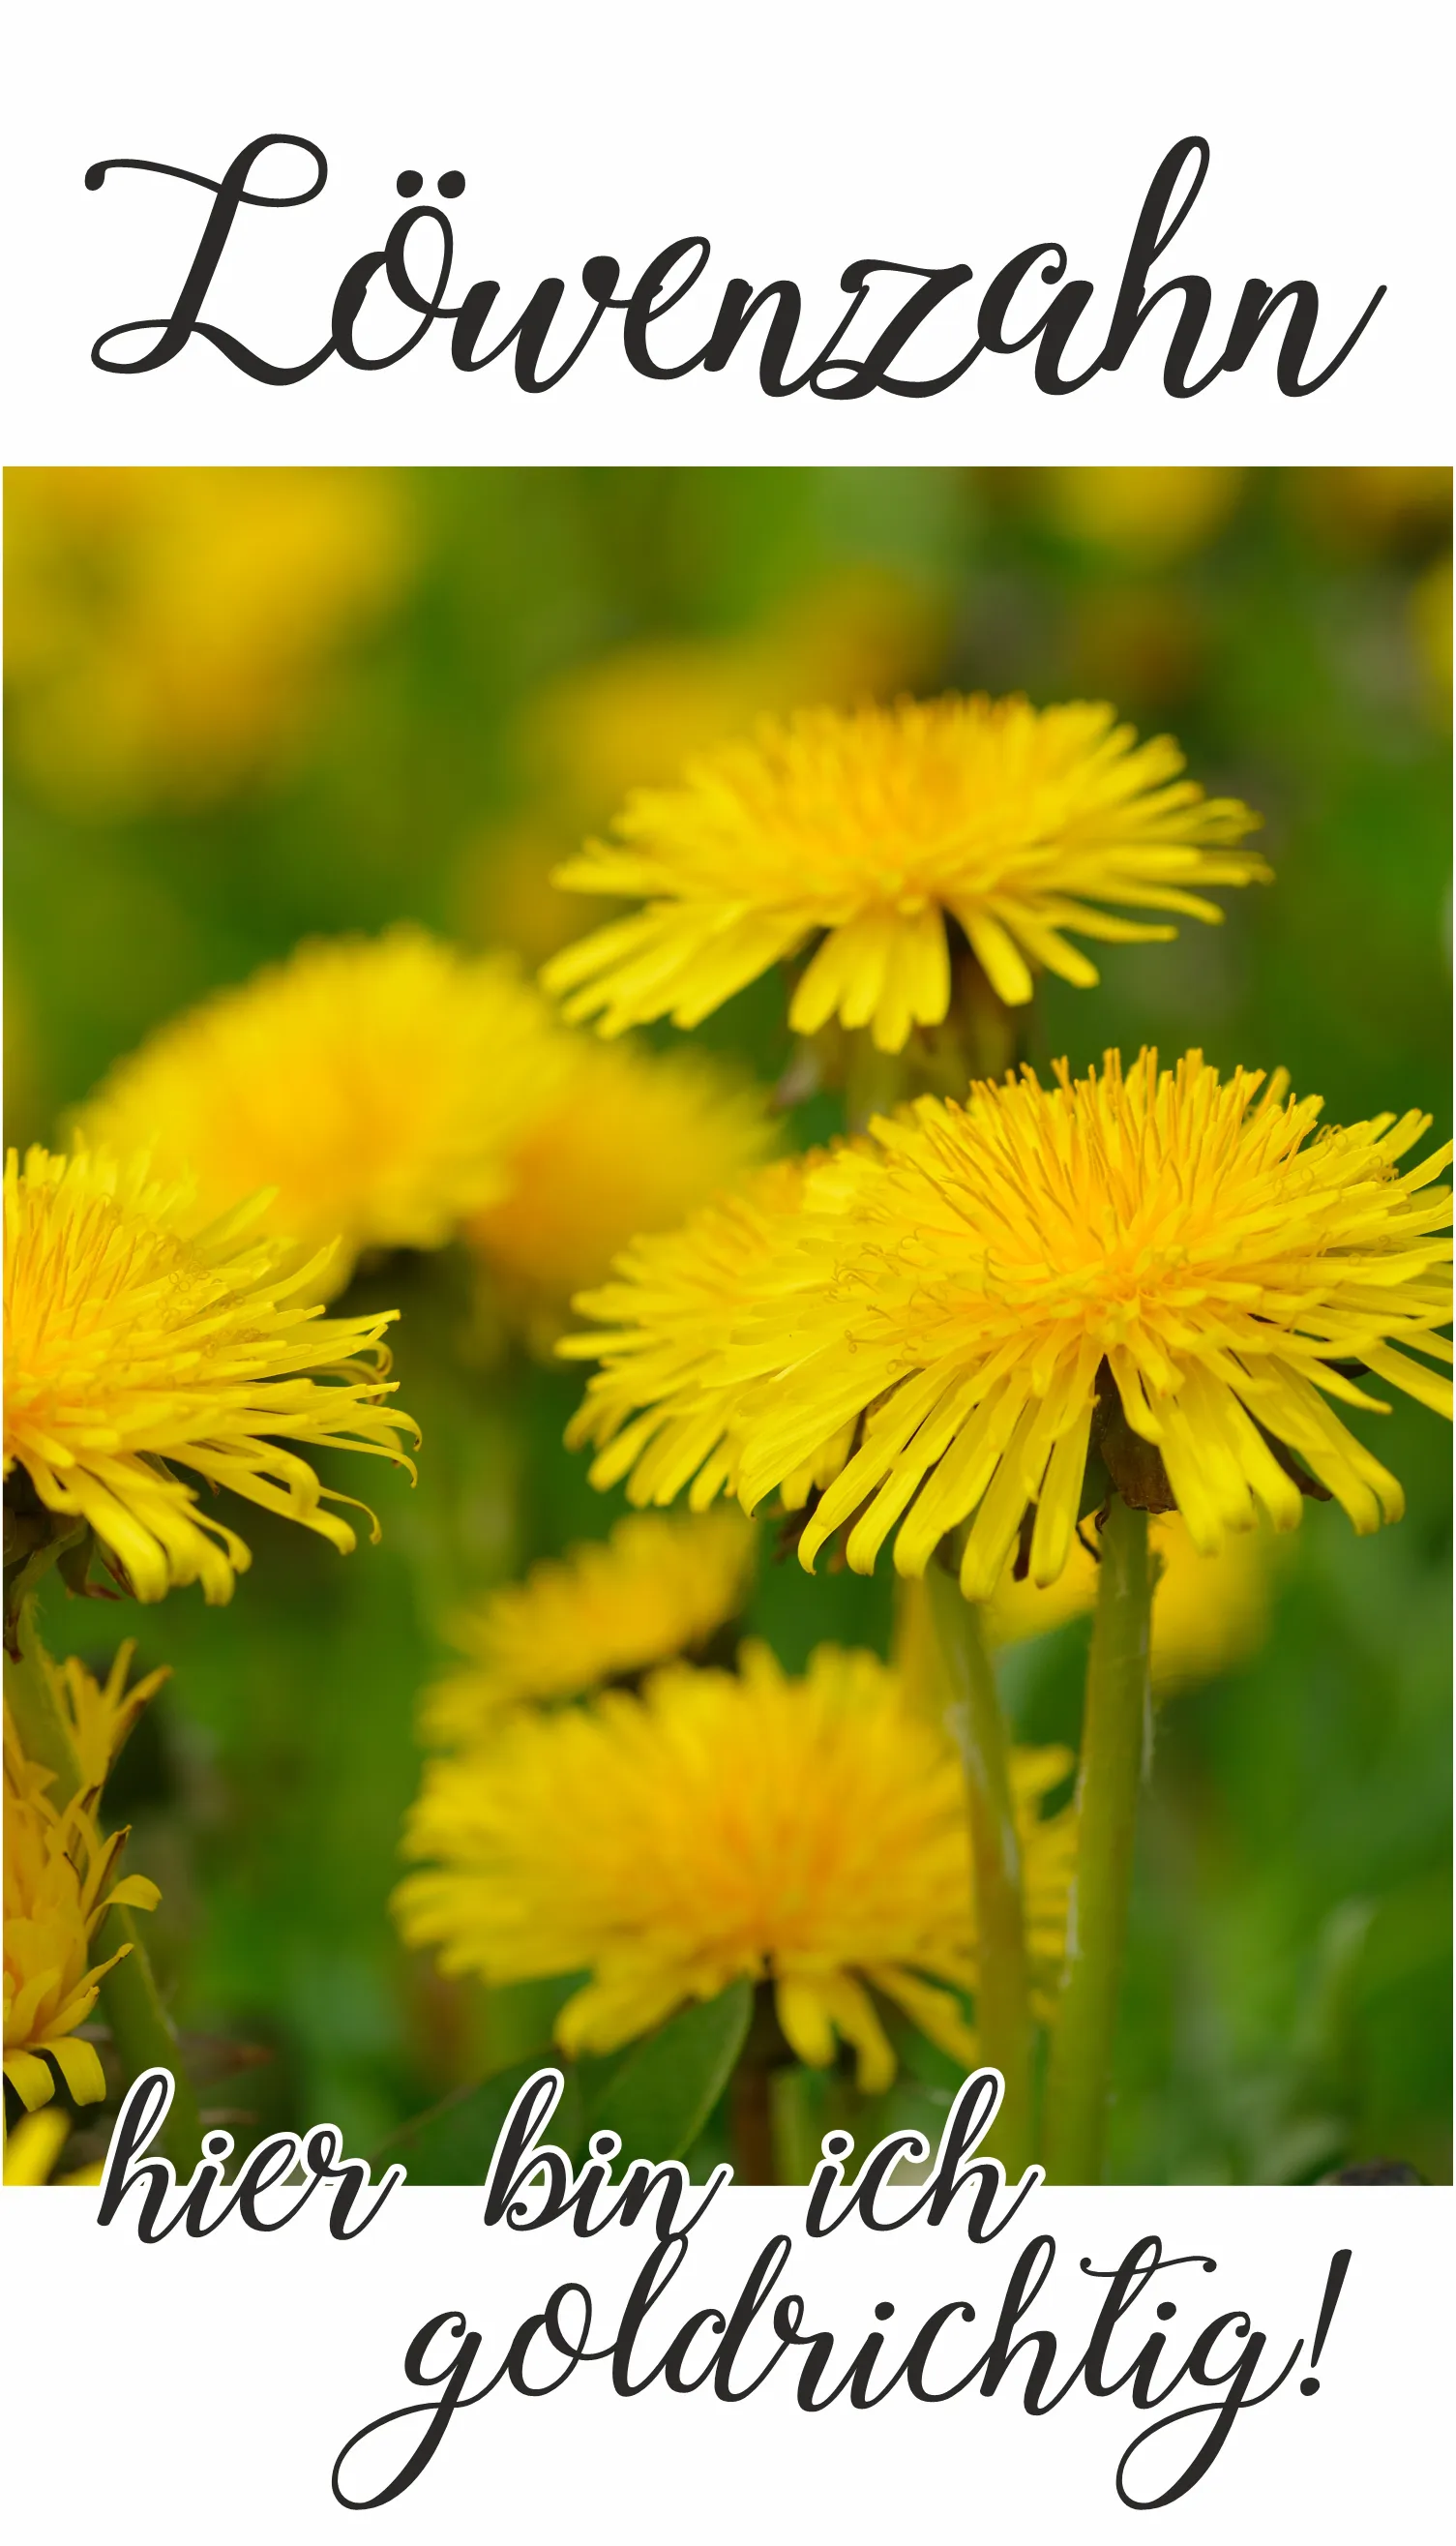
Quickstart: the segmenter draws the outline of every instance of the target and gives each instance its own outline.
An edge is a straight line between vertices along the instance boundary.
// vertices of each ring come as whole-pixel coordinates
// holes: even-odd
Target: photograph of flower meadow
[[[990,2150],[1070,2182],[1449,2181],[1451,2168],[1449,1192],[1451,472],[1200,469],[13,470],[6,479],[5,2179],[92,2182],[126,2081],[159,2061],[178,2071],[166,2153],[334,2122],[348,2151],[429,2181],[478,2182],[515,2090],[546,2061],[564,2071],[556,2141],[805,2182],[827,2131],[937,2133],[962,2077],[985,2061],[1006,2078]]]

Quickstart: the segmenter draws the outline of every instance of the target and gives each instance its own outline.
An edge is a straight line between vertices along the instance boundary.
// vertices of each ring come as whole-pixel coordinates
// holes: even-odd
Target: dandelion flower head
[[[204,1221],[264,1187],[276,1189],[265,1226],[314,1248],[338,1240],[328,1280],[340,1290],[364,1249],[435,1248],[507,1189],[509,1148],[552,1082],[562,1037],[549,1009],[507,957],[469,956],[404,923],[380,937],[307,941],[288,958],[167,1024],[111,1074],[81,1117],[86,1138],[125,1150],[148,1148],[160,1177],[194,1176]]]
[[[15,767],[48,800],[83,815],[127,815],[160,804],[188,807],[213,803],[286,764],[314,725],[335,658],[351,653],[395,598],[412,566],[407,495],[388,471],[352,467],[183,467],[16,469],[7,484],[5,584],[7,673],[15,692],[6,734]]]
[[[83,1789],[99,1791],[145,1707],[171,1673],[166,1667],[157,1667],[136,1682],[130,1679],[136,1642],[128,1638],[121,1644],[105,1678],[100,1680],[77,1656],[56,1662],[38,1648],[36,1661],[47,1680],[53,1704],[79,1767]]]
[[[1244,474],[1239,468],[1212,467],[1055,467],[1037,473],[1037,488],[1052,526],[1073,539],[1140,563],[1166,563],[1205,547],[1224,527],[1240,501]]]
[[[557,2040],[567,2053],[608,2051],[741,1979],[772,1983],[779,2024],[794,2054],[809,2066],[829,2065],[841,2039],[853,2048],[862,2088],[882,2091],[896,2065],[875,1996],[896,2005],[954,2058],[973,2066],[977,2050],[957,1994],[975,1988],[970,1863],[961,1769],[946,1735],[906,1701],[895,1675],[869,1654],[819,1648],[802,1679],[788,1678],[765,1647],[748,1645],[736,1674],[676,1663],[651,1676],[640,1699],[609,1694],[581,1709],[516,1715],[487,1748],[430,1764],[407,1829],[407,1854],[431,1862],[399,1885],[394,1908],[408,1943],[436,1948],[443,1970],[500,1983],[548,1974],[590,1973],[557,2018]],[[1017,1751],[1011,1771],[1022,1839],[1030,1943],[1043,1990],[1061,1959],[1070,1867],[1069,1816],[1041,1820],[1038,1799],[1067,1772],[1065,1751]]]
[[[837,1016],[846,1028],[868,1028],[881,1051],[900,1051],[914,1027],[940,1024],[951,1002],[951,927],[959,928],[999,997],[1013,1006],[1029,1000],[1040,968],[1081,985],[1096,981],[1095,968],[1068,935],[1125,943],[1173,936],[1170,914],[1219,920],[1205,890],[1264,878],[1265,862],[1238,845],[1257,818],[1236,800],[1207,798],[1167,736],[1140,744],[1107,705],[1070,704],[1036,711],[1025,700],[974,697],[766,720],[755,738],[701,754],[675,790],[638,790],[614,823],[614,841],[591,844],[556,874],[565,889],[637,898],[645,906],[553,956],[541,978],[572,1020],[595,1018],[606,1035],[663,1016],[690,1028],[774,963],[816,948],[794,990],[789,1023],[806,1036]]]
[[[298,1448],[348,1448],[402,1461],[398,1435],[414,1431],[410,1418],[384,1401],[392,1392],[381,1339],[394,1312],[338,1320],[321,1315],[317,1259],[298,1265],[294,1248],[250,1233],[244,1210],[193,1234],[197,1210],[190,1187],[154,1181],[147,1161],[81,1147],[66,1157],[36,1147],[7,1159],[5,1186],[5,1479],[22,1470],[40,1508],[65,1520],[85,1522],[142,1601],[198,1579],[208,1601],[226,1601],[249,1550],[172,1471],[178,1464],[351,1550],[356,1536]]]
[[[960,1578],[967,1597],[990,1597],[1030,1507],[1032,1581],[1054,1582],[1071,1550],[1094,1421],[1119,1413],[1134,1441],[1153,1446],[1194,1547],[1209,1555],[1264,1512],[1279,1530],[1299,1523],[1302,1469],[1340,1503],[1361,1533],[1401,1516],[1402,1489],[1328,1403],[1384,1410],[1350,1373],[1353,1366],[1449,1414],[1450,1387],[1412,1353],[1448,1360],[1450,1189],[1434,1185],[1450,1147],[1400,1171],[1429,1118],[1384,1115],[1342,1130],[1318,1130],[1320,1099],[1294,1100],[1282,1075],[1238,1069],[1226,1080],[1195,1052],[1168,1071],[1146,1051],[1125,1074],[1115,1054],[1082,1080],[1060,1063],[1051,1089],[1031,1073],[973,1088],[964,1107],[930,1098],[874,1127],[879,1154],[847,1153],[824,1166],[797,1225],[822,1273],[763,1309],[719,1366],[741,1447],[739,1486],[749,1506],[838,1423],[862,1416],[861,1443],[813,1510],[799,1544],[804,1564],[845,1523],[849,1563],[865,1571],[896,1525],[896,1568],[918,1574],[944,1534],[970,1519]]]
[[[636,1234],[672,1227],[765,1156],[774,1138],[764,1095],[706,1058],[690,1053],[658,1056],[626,1046],[606,1047],[596,1038],[562,1035],[558,1076],[508,1153],[509,1189],[470,1220],[466,1234],[507,1295],[542,1340],[558,1332],[573,1293],[606,1278],[613,1258]]]
[[[458,1622],[456,1639],[469,1661],[429,1694],[422,1717],[426,1738],[445,1742],[468,1741],[484,1733],[514,1706],[579,1697],[700,1648],[741,1611],[753,1563],[754,1529],[737,1510],[727,1507],[697,1516],[631,1514],[619,1521],[605,1542],[583,1544],[533,1567],[523,1582],[492,1591]]]
[[[95,2007],[101,1982],[129,1946],[99,1962],[92,1958],[97,1930],[110,1908],[153,1909],[159,1897],[155,1886],[139,1875],[118,1877],[125,1831],[104,1839],[96,1818],[96,1788],[85,1789],[62,1811],[49,1798],[50,1775],[25,1758],[7,1712],[4,1741],[4,2075],[29,2112],[51,2100],[57,2072],[76,2102],[100,2101],[106,2086],[96,2048],[75,2035]]]

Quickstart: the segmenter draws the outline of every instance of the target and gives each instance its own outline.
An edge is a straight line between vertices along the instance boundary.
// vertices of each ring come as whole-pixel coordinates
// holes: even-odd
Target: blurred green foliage
[[[114,784],[88,691],[120,648],[143,692],[159,613],[188,656],[187,591],[135,606],[86,579],[88,532],[25,561],[55,485],[12,473],[7,543],[35,586],[11,591],[8,1137],[42,1140],[150,1025],[311,933],[375,928],[402,914],[467,937],[514,933],[532,957],[583,923],[550,916],[544,867],[613,809],[584,734],[601,666],[624,671],[651,730],[655,683],[723,696],[820,664],[850,593],[860,628],[833,671],[842,687],[909,685],[1110,697],[1141,729],[1173,729],[1203,784],[1258,806],[1278,883],[1235,897],[1222,930],[1188,927],[1173,947],[1107,949],[1096,991],[1045,986],[1042,1057],[1199,1044],[1219,1064],[1281,1062],[1340,1120],[1419,1104],[1446,1130],[1449,1035],[1449,715],[1438,651],[1451,481],[1440,472],[637,471],[436,471],[371,480],[353,535],[388,549],[388,572],[342,584],[336,624],[293,634],[283,714],[269,689],[209,787],[206,724],[190,736],[186,788],[168,782],[169,709]],[[548,2032],[552,1994],[529,1988],[484,2002],[402,1954],[385,1909],[416,1767],[414,1694],[438,1667],[450,1601],[613,1517],[560,1438],[580,1382],[559,1369],[462,1367],[452,1270],[444,1258],[377,1269],[369,1292],[403,1309],[397,1375],[427,1433],[419,1491],[387,1473],[377,1494],[383,1542],[349,1559],[249,1509],[254,1564],[226,1614],[175,1593],[162,1612],[46,1606],[50,1646],[102,1659],[122,1631],[175,1674],[108,1798],[135,1826],[130,1859],[163,1885],[152,1943],[196,2051],[205,2104],[258,2124],[335,2119],[352,2147],[371,2146],[459,2084],[530,2055]],[[1111,2156],[1114,2180],[1300,2180],[1376,2157],[1450,2175],[1450,1476],[1443,1428],[1403,1401],[1380,1429],[1411,1505],[1402,1528],[1356,1543],[1337,1510],[1315,1506],[1281,1557],[1270,1636],[1254,1659],[1166,1708],[1139,1867]],[[793,1666],[823,1638],[886,1646],[889,1585],[834,1573],[812,1584],[766,1554],[751,1621]],[[206,589],[216,682],[246,693],[252,658],[297,611],[294,559],[248,531],[249,626],[228,602],[237,541],[209,578],[206,523],[181,543]],[[1086,1621],[1013,1652],[1006,1680],[1020,1735],[1076,1740]],[[787,1055],[776,985],[763,982],[703,1029],[772,1078]],[[930,2116],[950,2092],[949,2066],[912,2038],[888,2117]],[[812,2152],[843,2082],[803,2079],[785,2089],[780,2139]],[[212,474],[207,519],[229,525],[228,472]],[[698,738],[671,699],[657,724]]]

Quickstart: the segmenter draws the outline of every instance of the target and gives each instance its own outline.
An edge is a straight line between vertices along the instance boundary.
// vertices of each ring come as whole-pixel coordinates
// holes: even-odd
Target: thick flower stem
[[[752,2020],[728,2089],[729,2151],[738,2184],[773,2184],[785,2178],[780,2162],[780,2128],[775,2109],[783,2100],[776,2080],[783,2077],[791,2056],[778,2023],[772,1985],[762,1981],[756,1986]]]
[[[122,1907],[109,1911],[96,1938],[96,1959],[104,1961],[125,1943],[131,1947],[102,1983],[101,1999],[127,2084],[149,2068],[165,2067],[174,2077],[174,2097],[158,2141],[182,2180],[191,2175],[201,2154],[201,2126],[194,2092],[185,2071],[176,2032],[162,2003],[135,1916]],[[5,1654],[5,1702],[27,1759],[52,1772],[54,1800],[66,1803],[81,1789],[81,1771],[67,1728],[58,1711],[41,1658],[32,1600],[25,1601],[18,1623],[19,1656]]]
[[[982,2058],[1001,2072],[1005,2082],[1004,2099],[984,2152],[1001,2159],[1011,2178],[1018,2178],[1030,2159],[1032,2131],[1032,2033],[1020,1865],[1010,1775],[1010,1743],[978,1605],[964,1600],[955,1577],[933,1562],[927,1570],[951,1722],[964,1762],[973,1866],[977,1968],[976,2020]]]
[[[735,2072],[729,2094],[729,2136],[735,2182],[742,2184],[772,2184],[776,2178],[770,2071],[759,2063],[744,2060]]]
[[[1023,1055],[1024,1039],[1031,1022],[1031,1009],[1012,1010],[1002,1000],[968,949],[955,967],[952,1011],[966,1060],[968,1077],[975,1079],[1000,1079]]]
[[[1089,1667],[1077,1799],[1078,1841],[1059,2012],[1051,2046],[1044,2133],[1047,2175],[1055,2183],[1094,2183],[1100,2180],[1114,2031],[1128,1911],[1137,1805],[1151,1726],[1150,1645],[1153,1574],[1150,1563],[1147,1514],[1114,1495],[1102,1535],[1096,1608]]]

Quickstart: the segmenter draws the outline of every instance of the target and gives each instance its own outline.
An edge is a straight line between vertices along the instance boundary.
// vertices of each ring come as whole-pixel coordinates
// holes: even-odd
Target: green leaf
[[[585,2160],[590,2131],[609,2128],[620,2136],[624,2160],[645,2156],[656,2162],[682,2155],[698,2135],[725,2085],[744,2043],[752,2010],[752,1991],[745,1981],[707,2004],[691,2006],[653,2034],[606,2058],[583,2063],[580,2070],[550,2054],[532,2054],[452,2094],[393,2132],[376,2150],[376,2164],[400,2161],[412,2183],[483,2183],[498,2134],[522,2085],[543,2066],[562,2068],[564,2091],[543,2137],[564,2151],[575,2167]]]
[[[624,2161],[643,2156],[656,2163],[683,2155],[697,2137],[727,2083],[747,2036],[753,2005],[753,1991],[748,1981],[739,1981],[710,2002],[690,2006],[609,2064],[584,2064],[582,2079],[589,2130],[614,2130],[620,2137]]]
[[[563,2067],[563,2094],[540,2138],[562,2149],[576,2168],[586,2156],[587,2127],[582,2096],[574,2069],[559,2062],[535,2055],[518,2062],[475,2084],[456,2089],[441,2103],[394,2131],[375,2151],[375,2164],[402,2162],[409,2181],[418,2184],[483,2184],[496,2141],[518,2092],[530,2077],[545,2066]]]

